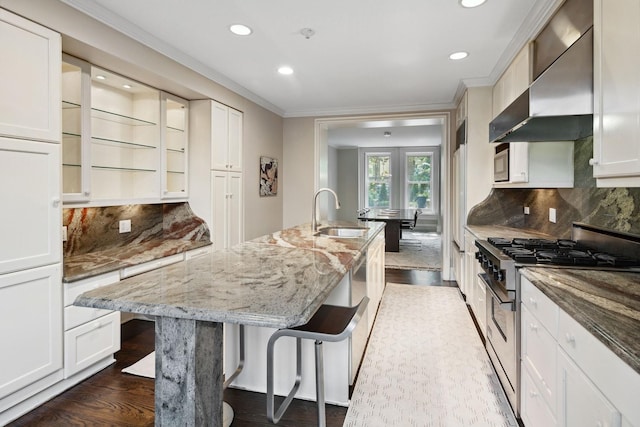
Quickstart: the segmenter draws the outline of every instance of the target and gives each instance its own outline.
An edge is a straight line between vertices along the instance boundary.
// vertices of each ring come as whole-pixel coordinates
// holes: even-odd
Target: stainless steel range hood
[[[490,142],[524,142],[576,140],[593,134],[593,28],[590,28],[545,71],[531,84],[529,88],[490,123]]]

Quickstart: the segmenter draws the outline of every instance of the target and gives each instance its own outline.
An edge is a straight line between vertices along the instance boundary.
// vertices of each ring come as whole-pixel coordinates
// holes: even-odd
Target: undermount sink
[[[366,235],[369,229],[364,227],[328,227],[320,229],[315,235],[318,236],[324,236],[338,238],[357,238],[362,237]]]

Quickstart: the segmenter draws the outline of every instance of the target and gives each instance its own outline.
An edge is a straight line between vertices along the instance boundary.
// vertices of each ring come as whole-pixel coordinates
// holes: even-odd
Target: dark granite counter
[[[521,273],[563,310],[603,343],[637,372],[640,373],[640,273],[631,273],[589,270],[582,270],[544,267],[546,268],[522,268]]]

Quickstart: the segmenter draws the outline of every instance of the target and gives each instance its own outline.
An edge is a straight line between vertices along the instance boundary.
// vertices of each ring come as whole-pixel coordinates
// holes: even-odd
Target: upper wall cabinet
[[[63,197],[64,203],[88,203],[92,205],[143,203],[158,203],[165,199],[187,198],[188,101],[122,76],[110,71],[98,68],[76,58],[64,54],[62,70]]]
[[[187,166],[188,152],[188,101],[163,92],[161,96],[162,150],[162,198],[183,198],[187,196],[188,170]]]
[[[594,147],[593,158],[591,162],[598,187],[640,187],[640,89],[640,57],[628,53],[640,51],[640,3],[635,0],[623,0],[613,1],[596,0],[594,6]]]
[[[90,196],[90,146],[89,142],[90,104],[90,64],[68,55],[63,55],[62,72],[62,156],[63,179],[62,188],[64,202],[75,202],[88,201]]]
[[[0,34],[2,59],[0,70],[0,132],[2,136],[33,139],[58,143],[60,139],[60,71],[61,40],[60,35],[34,23],[0,9]]]
[[[160,95],[159,91],[111,72],[93,67],[91,73],[91,172],[92,200],[152,199],[159,198],[160,180]]]
[[[243,114],[236,110],[214,101],[212,107],[212,136],[211,161],[212,169],[240,172],[243,168],[242,161],[242,142]]]
[[[529,43],[521,50],[499,80],[496,83],[493,89],[493,107],[492,109],[494,118],[515,100],[521,94],[529,87],[531,80],[531,53],[532,47]]]

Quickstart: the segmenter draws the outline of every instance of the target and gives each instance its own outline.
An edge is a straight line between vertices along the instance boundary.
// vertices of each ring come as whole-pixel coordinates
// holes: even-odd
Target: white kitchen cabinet
[[[640,93],[637,89],[640,85],[640,57],[628,53],[640,50],[640,2],[633,0],[608,1],[594,0],[594,134],[593,173],[599,187],[640,187]]]
[[[557,393],[556,374],[557,345],[555,335],[548,331],[540,320],[530,313],[523,300],[521,315],[521,348],[522,374],[526,372],[529,377],[529,389],[528,394],[523,390],[522,397],[534,406],[530,408],[523,406],[521,411],[523,418],[536,417],[528,413],[528,409],[533,409],[537,413],[543,412],[542,404],[548,407],[548,411],[553,417],[555,422]]]
[[[187,165],[188,157],[188,117],[189,105],[188,101],[167,93],[162,92],[161,98],[162,155],[162,198],[185,198],[188,194],[188,169]]]
[[[370,300],[367,309],[367,313],[368,333],[370,333],[373,326],[377,311],[379,305],[383,294],[386,282],[385,277],[385,242],[384,233],[380,233],[370,245],[367,251],[366,269],[367,277],[366,281],[367,291],[367,295]],[[353,306],[360,302],[359,301],[352,301]]]
[[[236,110],[214,101],[212,101],[212,113],[211,117],[212,127],[211,150],[211,168],[217,170],[224,170],[228,171],[241,172],[243,168],[242,161],[242,150],[243,114]]]
[[[0,341],[4,343],[3,350],[0,354],[0,384],[0,413],[32,394],[40,391],[61,379],[62,361],[62,312],[61,267],[59,263],[47,266],[0,275],[0,311],[2,318],[0,325]]]
[[[90,150],[90,65],[86,62],[67,55],[63,55],[62,72],[62,173],[63,180],[62,189],[64,202],[87,202],[90,198],[90,179],[91,175],[90,162],[91,157]]]
[[[461,291],[465,296],[468,304],[471,304],[473,287],[475,283],[479,269],[478,261],[475,258],[477,250],[475,243],[475,236],[471,233],[465,230],[465,240],[464,263],[461,283],[459,283]]]
[[[211,237],[214,248],[219,249],[227,248],[244,241],[244,234],[242,180],[242,174],[235,172],[214,171],[211,171],[211,183],[212,195],[211,202],[212,222]]]
[[[0,68],[0,92],[2,96],[0,100],[0,136],[23,138],[59,143],[61,130],[60,93],[60,75],[61,39],[60,35],[46,28],[1,9],[0,10],[0,55],[3,64]]]
[[[492,117],[494,118],[500,113],[528,88],[531,82],[531,52],[532,46],[528,43],[516,56],[512,62],[497,82],[493,88],[492,95],[493,107],[492,109],[493,113]]]
[[[542,142],[521,142],[509,144],[509,182],[495,182],[493,187],[506,188],[572,188],[574,184],[574,141],[546,141]]]
[[[555,425],[562,426],[583,426],[587,425],[616,426],[640,426],[640,408],[637,403],[637,397],[640,393],[640,375],[618,357],[600,341],[535,287],[528,279],[522,276],[521,367],[523,386],[521,390],[521,416],[527,427]],[[550,421],[554,416],[557,424]]]
[[[520,406],[521,418],[524,424],[528,427],[553,427],[557,425],[556,419],[553,413],[545,402],[543,392],[541,392],[536,383],[532,378],[527,369],[521,369],[521,393]]]
[[[215,250],[244,241],[243,181],[241,172],[230,172],[233,169],[241,170],[241,162],[235,160],[233,168],[226,167],[230,164],[228,159],[230,135],[233,135],[233,155],[241,159],[242,147],[242,113],[211,100],[190,101],[189,127],[191,143],[189,149],[189,179],[190,183],[189,202],[195,214],[205,220],[210,231]],[[228,142],[221,145],[223,140]]]
[[[484,282],[481,278],[476,275],[475,286],[473,293],[473,307],[477,322],[483,337],[486,337],[487,308],[486,295],[486,287]]]
[[[64,378],[69,378],[98,363],[105,361],[109,363],[114,361],[113,354],[120,349],[120,312],[108,310],[74,306],[73,303],[78,296],[85,292],[118,282],[120,278],[120,272],[116,271],[74,282],[64,284]]]
[[[581,427],[591,425],[596,426],[619,427],[621,423],[621,414],[607,399],[562,349],[558,351],[558,378],[560,386],[559,409],[559,426],[568,427]]]
[[[110,358],[114,363],[113,354],[120,349],[120,312],[113,312],[83,324],[65,332],[65,345],[64,352],[65,358],[64,365],[65,379],[89,367],[105,358]]]
[[[0,246],[0,274],[61,262],[61,241],[60,170],[60,144],[38,142],[0,137],[0,193],[7,208],[3,209],[0,224],[0,233],[3,242]]]
[[[475,245],[475,236],[467,230],[465,233],[465,241],[464,264],[462,276],[461,292],[465,295],[467,303],[471,309],[481,332],[484,338],[486,335],[486,316],[487,311],[486,302],[486,287],[483,281],[479,276],[481,269],[476,257],[477,249]]]
[[[92,67],[91,75],[91,172],[92,200],[115,202],[138,200],[142,202],[146,200],[157,201],[160,197],[160,104],[159,91],[132,80],[102,69]]]

